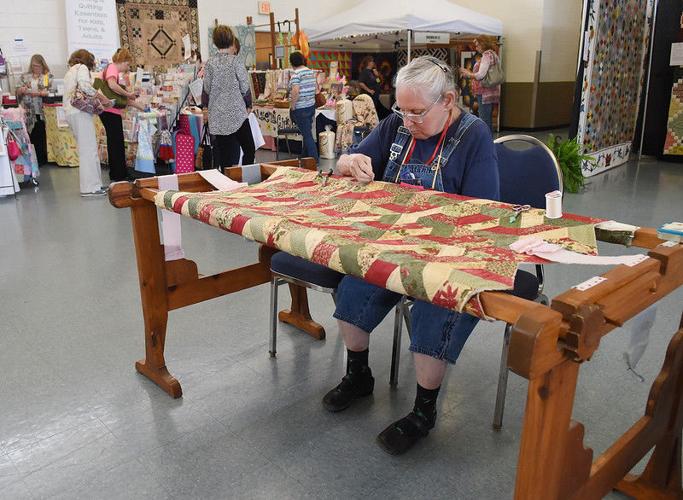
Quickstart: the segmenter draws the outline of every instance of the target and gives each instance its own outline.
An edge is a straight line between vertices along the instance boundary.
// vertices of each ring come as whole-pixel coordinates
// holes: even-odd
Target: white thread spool
[[[558,190],[545,194],[546,205],[545,216],[550,219],[556,219],[562,217],[562,193]]]
[[[335,159],[335,133],[330,130],[332,128],[328,125],[325,126],[325,131],[319,134],[319,151],[320,157],[330,159]]]

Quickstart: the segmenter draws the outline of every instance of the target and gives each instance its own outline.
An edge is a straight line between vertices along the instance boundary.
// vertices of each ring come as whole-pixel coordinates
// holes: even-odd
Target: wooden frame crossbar
[[[681,431],[683,424],[683,323],[670,341],[662,369],[652,385],[643,416],[597,459],[593,461],[593,451],[583,445],[584,427],[571,419],[579,368],[599,347],[602,337],[683,285],[683,244],[666,244],[657,238],[655,229],[637,230],[632,245],[649,250],[649,258],[634,266],[618,266],[603,274],[605,281],[587,290],[571,289],[555,297],[549,307],[499,292],[484,292],[479,296],[487,315],[513,325],[508,362],[510,369],[528,380],[527,400],[519,454],[515,493],[517,499],[600,499],[614,488],[638,498],[681,498]],[[145,328],[145,358],[136,363],[136,369],[175,398],[182,395],[181,385],[169,372],[165,364],[164,347],[169,311],[259,285],[270,280],[270,258],[276,250],[260,245],[257,263],[206,277],[200,277],[195,262],[185,259],[166,262],[159,236],[157,209],[153,201],[158,189],[157,178],[149,178],[130,183],[113,183],[109,192],[110,201],[116,208],[130,208],[135,245]],[[310,318],[305,289],[290,285],[293,310],[280,312],[280,318],[319,338],[324,338],[324,329]],[[200,192],[214,190],[198,173],[178,175],[180,191]],[[312,159],[261,164],[262,178],[266,178],[282,165],[316,169]],[[628,472],[654,447],[653,453],[643,473],[637,478]],[[226,175],[237,181],[242,181],[241,168],[226,169]]]

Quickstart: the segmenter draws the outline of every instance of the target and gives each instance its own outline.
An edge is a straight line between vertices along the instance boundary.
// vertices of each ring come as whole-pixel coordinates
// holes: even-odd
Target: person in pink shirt
[[[490,130],[493,131],[492,118],[493,105],[500,102],[500,98],[501,86],[486,87],[481,82],[485,77],[491,67],[497,64],[500,64],[500,60],[495,51],[496,45],[495,39],[488,37],[479,37],[474,41],[476,50],[481,56],[480,60],[474,67],[472,72],[462,67],[460,72],[463,77],[472,78],[472,87],[479,103],[479,117],[488,125]]]
[[[114,182],[126,180],[127,175],[126,170],[125,149],[122,116],[123,108],[110,107],[103,112],[100,117],[106,132],[110,181]],[[128,99],[128,105],[138,107],[134,101],[136,94],[123,88],[119,82],[119,73],[126,73],[132,60],[132,56],[126,48],[119,48],[112,58],[112,63],[108,65],[104,71],[102,78],[113,92]]]

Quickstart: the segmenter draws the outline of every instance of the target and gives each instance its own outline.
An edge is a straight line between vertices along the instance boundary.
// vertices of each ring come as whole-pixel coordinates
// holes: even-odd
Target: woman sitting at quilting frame
[[[453,70],[443,62],[431,56],[423,56],[415,59],[399,71],[396,81],[396,102],[392,108],[394,114],[380,123],[365,140],[340,157],[337,166],[338,174],[352,177],[361,182],[380,180],[486,199],[499,199],[499,185],[497,163],[490,131],[483,121],[459,108],[457,104],[458,93]],[[410,350],[414,353],[417,382],[417,392],[413,409],[407,416],[389,425],[376,439],[385,452],[396,455],[404,453],[432,430],[436,421],[436,401],[448,364],[454,364],[478,320],[470,315],[449,310],[417,300],[412,308],[411,319],[412,329]],[[347,371],[340,384],[323,396],[323,405],[328,411],[337,412],[346,409],[356,400],[373,393],[374,379],[368,362],[370,334],[399,301],[400,295],[347,274],[338,285],[335,316],[348,353]]]

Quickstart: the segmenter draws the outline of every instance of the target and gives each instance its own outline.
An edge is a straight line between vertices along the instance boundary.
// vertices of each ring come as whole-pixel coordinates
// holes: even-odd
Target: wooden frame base
[[[582,363],[589,361],[603,337],[683,284],[683,245],[664,246],[653,229],[641,229],[636,234],[632,245],[650,249],[647,259],[633,267],[619,266],[602,275],[605,281],[585,291],[572,289],[556,297],[550,307],[501,293],[481,293],[480,298],[487,315],[512,324],[508,362],[510,369],[528,380],[527,400],[519,454],[515,491],[516,499],[599,499],[614,488],[639,499],[683,498],[681,487],[681,444],[683,424],[683,323],[670,342],[662,369],[652,386],[643,416],[597,459],[593,461],[593,451],[585,447],[583,425],[571,419],[578,375]],[[164,360],[164,345],[169,311],[271,281],[270,258],[274,251],[261,245],[256,263],[200,279],[195,263],[185,259],[166,263],[158,232],[157,209],[152,201],[159,185],[154,177],[130,183],[114,183],[110,190],[110,200],[115,207],[131,209],[145,331],[145,358],[136,363],[136,368],[174,398],[182,396],[181,384],[169,373]],[[325,330],[311,319],[305,289],[291,284],[292,308],[279,314],[279,319],[302,329],[316,338],[324,338]],[[213,189],[197,174],[179,175],[179,188],[184,191],[207,191]],[[636,478],[629,471],[654,447],[653,453],[643,473]],[[279,163],[311,168],[311,162],[293,160]],[[241,181],[241,169],[227,169],[226,174]],[[274,172],[275,166],[261,165],[263,178]]]
[[[322,325],[316,322],[312,319],[308,305],[307,294],[306,288],[289,283],[289,288],[292,301],[291,309],[282,310],[278,314],[278,319],[303,331],[312,337],[318,340],[322,340],[326,338],[326,333]]]

